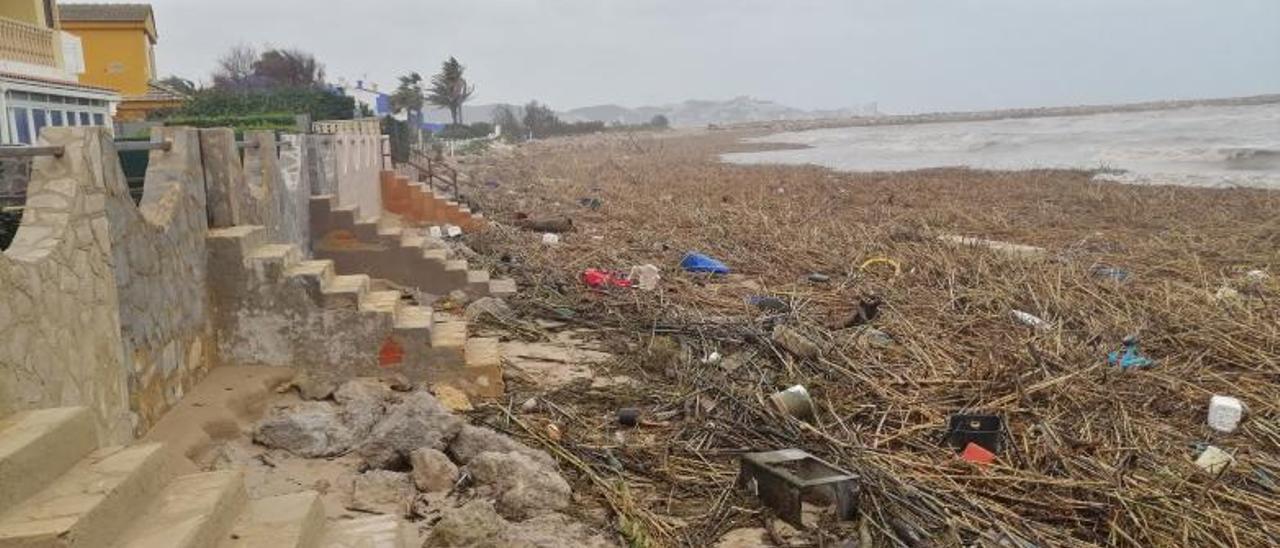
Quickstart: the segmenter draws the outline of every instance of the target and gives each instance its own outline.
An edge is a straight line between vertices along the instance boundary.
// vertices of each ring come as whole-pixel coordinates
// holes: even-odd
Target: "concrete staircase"
[[[487,271],[471,268],[466,260],[454,257],[449,247],[439,240],[425,236],[421,228],[379,228],[377,219],[357,219],[355,206],[339,207],[333,194],[311,197],[310,213],[313,250],[317,258],[332,260],[338,271],[346,273],[362,273],[434,295],[445,295],[454,290],[462,290],[475,297],[508,295],[515,292],[515,282],[509,279],[493,280]]]
[[[165,444],[145,443],[123,446],[100,447],[89,409],[76,407],[22,412],[0,420],[0,531],[0,547],[225,548],[407,548],[402,523],[390,515],[326,524],[318,493],[305,492],[248,501],[242,474],[236,470],[182,474],[177,457]]]
[[[384,369],[393,369],[415,382],[425,382],[432,386],[448,384],[475,398],[492,398],[502,395],[503,385],[496,339],[468,338],[466,321],[455,315],[436,312],[429,306],[407,305],[399,291],[373,291],[369,274],[337,275],[333,259],[304,260],[297,246],[267,243],[262,227],[244,226],[209,231],[210,265],[236,265],[244,271],[223,276],[214,292],[234,295],[244,308],[267,311],[275,310],[287,318],[281,344],[264,344],[268,349],[288,346],[294,354],[275,363],[248,363],[244,365],[278,365],[325,371],[338,378],[377,374]],[[451,269],[471,278],[473,284],[502,285],[465,270],[465,265],[452,261]],[[271,339],[271,334],[245,327],[241,340]],[[349,349],[356,355],[345,357],[333,349]],[[235,287],[224,287],[229,279],[240,278]],[[235,322],[245,314],[231,314],[227,322]],[[411,241],[403,247],[413,249],[412,237],[396,234]]]

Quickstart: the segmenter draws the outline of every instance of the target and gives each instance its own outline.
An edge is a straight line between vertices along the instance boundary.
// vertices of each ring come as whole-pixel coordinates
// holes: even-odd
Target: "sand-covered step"
[[[325,298],[325,305],[329,307],[348,307],[355,308],[359,306],[362,295],[368,292],[371,281],[369,275],[358,274],[354,275],[335,275],[322,288],[322,292]]]
[[[247,502],[243,473],[237,470],[227,470],[186,475],[174,479],[146,509],[139,514],[138,506],[129,509],[137,517],[121,537],[112,546],[116,548],[210,548],[218,546],[230,529]]]
[[[260,226],[245,225],[216,229],[210,229],[206,236],[207,242],[211,249],[211,255],[221,260],[236,261],[242,262],[247,260],[249,256],[265,242],[266,234],[265,229]]]
[[[489,295],[494,296],[499,296],[512,295],[516,293],[517,289],[516,282],[512,279],[496,279],[489,281]]]
[[[397,330],[428,330],[432,328],[433,318],[433,311],[431,307],[423,306],[402,306],[396,313],[394,327]]]
[[[394,314],[400,305],[401,301],[401,292],[394,290],[384,290],[382,291],[370,291],[364,294],[360,301],[360,310],[365,311],[378,312],[382,312]]]
[[[449,259],[447,250],[442,248],[427,248],[429,249],[424,249],[422,254],[423,258],[429,261],[434,261],[442,263],[446,263]]]
[[[250,501],[229,532],[224,535],[219,548],[315,548],[325,535],[325,516],[323,504],[319,494],[313,491],[300,492]]]
[[[297,246],[286,244],[265,244],[252,251],[248,258],[251,265],[261,274],[270,279],[277,279],[290,268],[301,260],[302,254]]]
[[[437,313],[433,319],[433,327],[431,333],[431,347],[436,348],[464,348],[467,338],[467,323],[453,317],[443,317]]]
[[[331,522],[328,526],[325,536],[320,545],[321,548],[408,548],[402,522],[394,516],[381,515],[349,520]]]
[[[162,444],[149,443],[132,446],[107,447],[92,452],[42,490],[0,516],[0,547],[35,547],[106,546],[120,535],[141,509],[147,507],[173,476],[171,457]]]
[[[97,436],[92,413],[85,407],[67,407],[22,412],[0,419],[0,515],[47,486],[50,482],[64,473],[97,447]]]
[[[324,283],[328,283],[334,275],[334,262],[328,258],[321,260],[311,260],[301,261],[291,267],[286,271],[286,275],[290,277],[308,277],[316,279]]]

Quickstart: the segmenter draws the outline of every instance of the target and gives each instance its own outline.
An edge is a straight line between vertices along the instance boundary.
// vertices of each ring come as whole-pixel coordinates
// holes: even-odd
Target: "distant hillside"
[[[657,114],[665,115],[672,125],[680,127],[696,127],[770,121],[804,120],[874,116],[879,114],[874,103],[860,107],[832,110],[809,111],[783,105],[770,101],[743,96],[723,101],[691,100],[674,104],[632,108],[611,104],[584,107],[558,112],[564,121],[599,121],[607,123],[639,124],[648,122]],[[493,111],[501,104],[465,105],[463,114],[465,122],[491,121]],[[448,112],[444,110],[427,111],[427,120],[434,122],[449,122]],[[512,105],[518,116],[522,116],[523,108]]]

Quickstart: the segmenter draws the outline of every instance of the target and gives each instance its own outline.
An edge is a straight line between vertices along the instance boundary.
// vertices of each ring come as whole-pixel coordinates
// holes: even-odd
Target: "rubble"
[[[383,383],[376,379],[364,378],[357,378],[342,384],[333,394],[334,399],[341,408],[341,417],[356,437],[363,437],[368,433],[381,417],[385,409],[385,405],[390,396],[390,391]]]
[[[420,448],[410,453],[410,462],[412,469],[412,478],[414,485],[421,491],[426,492],[449,491],[459,479],[459,468],[443,452],[429,448]]]
[[[363,459],[368,467],[381,469],[394,469],[406,467],[409,454],[414,450],[425,447],[443,450],[464,424],[430,394],[423,390],[402,395],[401,401],[388,406],[385,415],[373,428],[366,440],[355,450]]]
[[[473,458],[467,465],[468,472],[475,481],[477,490],[483,492],[488,489],[496,499],[498,511],[505,517],[518,520],[566,508],[570,503],[571,488],[559,473],[534,460],[522,452],[501,452],[486,451]]]
[[[473,322],[487,316],[502,322],[510,321],[515,318],[515,313],[503,299],[495,297],[483,297],[467,305],[464,312],[464,318],[469,322]]]
[[[405,513],[408,503],[412,498],[413,490],[408,474],[384,470],[372,470],[356,476],[353,482],[349,509],[371,513],[401,515]]]
[[[326,376],[304,371],[300,371],[291,380],[278,388],[277,392],[283,393],[291,389],[296,389],[300,397],[305,400],[322,400],[327,399],[333,394],[337,387],[336,381]]]
[[[461,507],[448,509],[442,512],[442,517],[433,527],[422,548],[500,547],[521,548],[605,548],[619,546],[599,533],[592,531],[583,524],[558,513],[547,514],[516,523],[509,522],[496,512],[491,501],[474,500]]]
[[[468,464],[481,453],[488,452],[518,452],[523,454],[543,466],[553,470],[558,468],[556,461],[544,451],[531,448],[505,435],[484,427],[479,427],[467,424],[462,426],[460,430],[448,448],[448,452],[457,463]]]
[[[340,418],[336,409],[328,403],[310,401],[272,408],[265,417],[258,422],[254,429],[254,441],[268,447],[283,449],[299,456],[313,458],[335,456],[349,449],[354,439],[352,432]]]

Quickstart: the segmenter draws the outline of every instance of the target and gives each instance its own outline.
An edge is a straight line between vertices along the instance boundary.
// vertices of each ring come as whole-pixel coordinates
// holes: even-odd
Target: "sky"
[[[159,72],[207,81],[218,56],[237,43],[297,48],[313,53],[325,66],[329,79],[367,80],[388,88],[405,72],[433,73],[450,54],[460,59],[477,90],[472,103],[541,101],[560,109],[610,103],[633,107],[700,99],[725,99],[744,95],[807,109],[841,108],[877,102],[882,112],[895,113],[1108,103],[1280,93],[1280,0],[298,0],[153,0],[160,38],[156,55]]]

